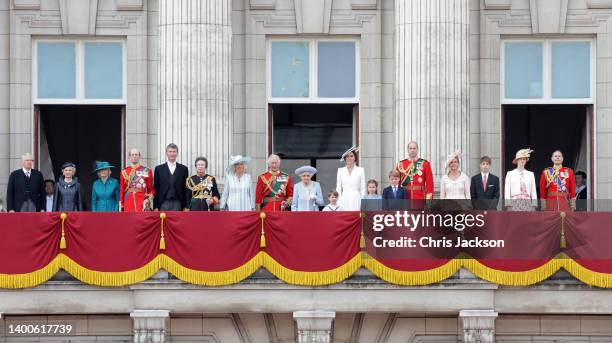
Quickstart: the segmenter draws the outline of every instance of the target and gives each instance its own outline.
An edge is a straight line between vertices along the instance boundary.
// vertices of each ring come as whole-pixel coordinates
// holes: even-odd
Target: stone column
[[[297,311],[293,313],[294,320],[296,321],[298,334],[298,343],[327,343],[331,342],[332,336],[332,324],[335,317],[335,312],[331,311],[321,311],[317,310],[315,311]]]
[[[9,59],[10,47],[9,43],[10,31],[10,2],[3,0],[0,4],[0,197],[5,198],[7,185],[10,172],[10,120],[9,105],[10,93],[9,89],[10,85],[10,64]]]
[[[0,312],[0,338],[5,338],[6,334],[5,333],[5,325],[4,321],[3,314],[4,313]]]
[[[167,0],[159,2],[159,85],[160,89],[159,152],[159,161],[165,161],[165,146],[174,141],[179,147],[179,162],[192,167],[194,161],[197,156],[206,156],[209,161],[208,173],[221,178],[224,174],[224,169],[231,151],[231,43],[232,39],[231,16],[231,2],[226,0]]]
[[[495,340],[495,320],[499,314],[492,310],[463,310],[459,312],[460,321],[461,319],[464,335],[464,343],[493,343]]]
[[[413,139],[419,143],[421,156],[431,161],[437,187],[440,176],[444,173],[444,163],[446,156],[457,149],[462,149],[462,169],[467,172],[469,145],[469,53],[469,0],[395,0],[395,155],[397,161],[406,157],[406,144]]]
[[[135,310],[129,314],[133,321],[134,343],[165,343],[166,323],[169,317],[169,311],[165,310]]]

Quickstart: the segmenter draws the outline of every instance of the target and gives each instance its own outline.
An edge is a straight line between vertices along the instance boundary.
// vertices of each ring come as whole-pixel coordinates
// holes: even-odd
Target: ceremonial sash
[[[415,174],[417,174],[419,170],[421,170],[424,160],[420,158],[415,162],[411,162],[408,168],[404,169],[402,163],[399,164],[399,168],[400,173],[405,174],[406,176],[402,183],[403,187],[409,186]]]
[[[560,169],[556,170],[552,167],[550,167],[545,170],[545,175],[547,182],[546,186],[548,189],[548,186],[552,183],[556,184],[558,189],[563,192],[567,194],[567,189],[564,181],[561,177],[560,173]]]

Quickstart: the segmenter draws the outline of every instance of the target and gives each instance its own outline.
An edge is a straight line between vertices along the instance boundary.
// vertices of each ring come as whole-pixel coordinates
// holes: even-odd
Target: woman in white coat
[[[359,211],[361,207],[361,199],[366,193],[366,181],[363,168],[356,165],[357,158],[357,154],[359,147],[353,146],[342,155],[341,160],[345,161],[346,166],[338,169],[337,174],[337,181],[336,190],[339,194],[338,205],[346,211]]]
[[[537,205],[537,193],[535,179],[533,172],[526,170],[525,165],[529,159],[530,153],[534,151],[530,149],[522,149],[517,152],[515,158],[512,163],[517,165],[517,167],[506,174],[505,183],[505,206],[508,211],[534,211]]]

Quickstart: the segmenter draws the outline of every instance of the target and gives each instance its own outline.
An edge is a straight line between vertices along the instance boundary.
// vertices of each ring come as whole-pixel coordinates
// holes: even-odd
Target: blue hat
[[[108,163],[110,162],[104,161],[95,161],[95,165],[94,168],[93,173],[95,173],[101,170],[113,168],[116,168]]]
[[[300,176],[304,173],[309,173],[311,176],[317,173],[317,169],[311,166],[303,166],[301,167],[300,167],[295,170],[295,175],[296,173],[299,177]]]

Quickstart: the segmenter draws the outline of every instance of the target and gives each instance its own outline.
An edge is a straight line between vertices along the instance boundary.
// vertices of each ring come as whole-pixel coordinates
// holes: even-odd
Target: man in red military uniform
[[[566,211],[575,208],[576,188],[576,182],[574,173],[571,168],[563,167],[563,156],[562,152],[557,150],[553,152],[552,157],[553,166],[547,168],[542,171],[540,179],[540,196],[543,202],[542,207],[547,210],[558,211]]]
[[[424,208],[424,200],[428,200],[433,198],[434,186],[434,181],[430,163],[426,160],[418,157],[418,144],[414,141],[410,141],[407,146],[408,154],[408,158],[401,161],[397,164],[395,168],[400,174],[400,183],[406,190],[408,194],[409,204],[409,209],[420,209]]]
[[[293,194],[293,184],[289,175],[280,170],[280,157],[274,154],[269,156],[268,161],[268,171],[260,175],[257,180],[256,189],[256,209],[259,211],[282,211],[290,207]]]
[[[131,149],[129,158],[132,164],[120,172],[120,207],[123,212],[141,212],[151,208],[153,201],[154,192],[153,183],[153,177],[151,169],[139,164],[140,152],[136,149]]]

